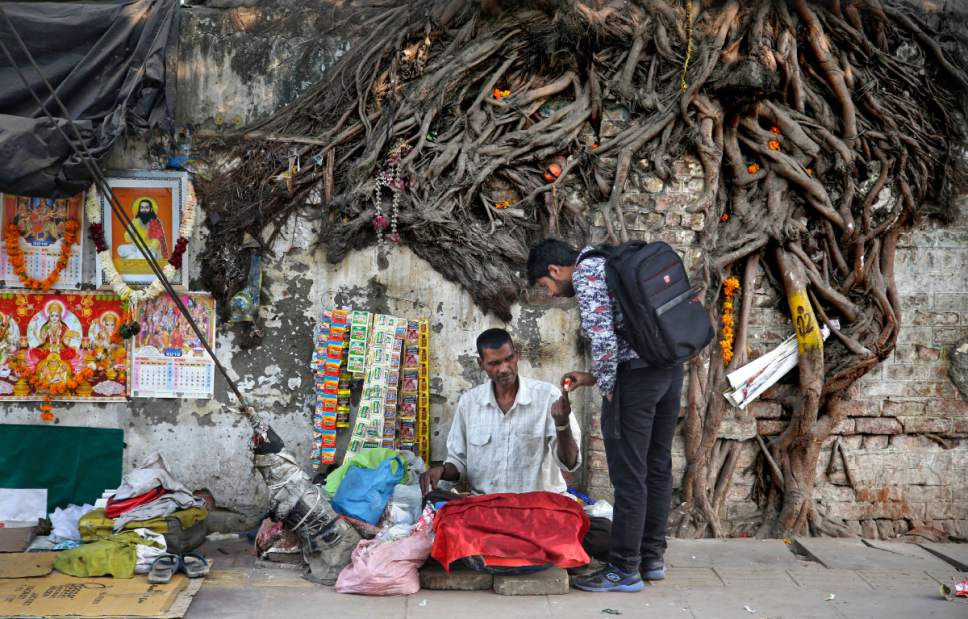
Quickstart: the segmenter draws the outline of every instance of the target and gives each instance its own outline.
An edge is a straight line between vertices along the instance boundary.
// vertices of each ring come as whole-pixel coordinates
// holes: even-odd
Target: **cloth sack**
[[[379,521],[393,492],[394,488],[401,480],[406,468],[402,459],[398,454],[385,460],[375,469],[352,467],[346,473],[332,502],[333,509],[338,513],[350,516],[374,525]]]
[[[582,546],[582,541],[590,526],[588,517],[576,501],[558,494],[547,492],[505,493],[482,495],[447,502],[439,510],[434,522],[435,540],[431,555],[447,570],[455,560],[479,556],[486,567],[511,568],[554,565],[567,569],[589,564],[589,558]]]
[[[397,541],[382,543],[377,540],[362,540],[353,551],[351,563],[341,571],[335,586],[337,592],[370,595],[409,595],[420,591],[420,580],[418,571],[429,556],[433,544],[431,530],[425,529],[416,532],[410,536]]]
[[[334,497],[347,473],[354,468],[377,469],[386,459],[401,458],[400,462],[405,463],[405,459],[395,450],[386,448],[366,448],[354,456],[345,460],[342,465],[334,470],[326,477],[325,490],[329,497]],[[409,478],[405,464],[400,483],[407,484]]]
[[[207,520],[208,511],[202,507],[193,507],[183,510],[178,510],[166,517],[158,517],[145,520],[125,523],[124,531],[145,528],[160,534],[168,534],[174,522],[179,524],[181,530],[187,530]],[[83,515],[78,523],[82,541],[89,542],[110,538],[113,534],[114,519],[107,518],[103,509],[95,509]]]

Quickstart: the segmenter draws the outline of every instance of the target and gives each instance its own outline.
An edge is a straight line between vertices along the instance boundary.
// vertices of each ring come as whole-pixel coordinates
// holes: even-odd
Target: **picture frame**
[[[188,195],[188,172],[167,171],[129,170],[109,172],[107,183],[149,247],[154,252],[159,264],[162,268],[166,265],[178,239],[183,207]],[[155,281],[155,275],[111,207],[109,196],[101,194],[99,198],[104,236],[116,269],[121,275],[124,282],[130,285],[148,285]],[[187,253],[173,285],[186,287],[189,261]],[[101,257],[97,256],[97,286],[102,287],[107,284]]]

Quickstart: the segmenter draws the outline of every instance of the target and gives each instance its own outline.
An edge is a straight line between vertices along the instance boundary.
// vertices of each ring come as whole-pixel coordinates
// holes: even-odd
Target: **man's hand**
[[[580,387],[587,386],[594,386],[596,382],[594,376],[590,373],[577,371],[573,371],[564,375],[562,379],[562,389],[566,394]]]
[[[555,401],[550,410],[550,413],[557,427],[558,426],[568,425],[571,411],[570,402],[566,391],[559,399]]]
[[[420,480],[421,489],[424,496],[432,490],[435,490],[444,473],[444,466],[437,465],[431,468],[420,475]]]

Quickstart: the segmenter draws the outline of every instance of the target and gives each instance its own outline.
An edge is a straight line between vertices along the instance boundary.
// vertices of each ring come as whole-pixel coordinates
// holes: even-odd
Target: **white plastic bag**
[[[390,502],[390,522],[394,525],[403,524],[410,525],[414,524],[421,514],[422,510],[423,496],[419,485],[410,485],[398,484],[394,489]]]
[[[586,514],[590,517],[606,518],[611,521],[613,517],[613,508],[611,504],[604,500],[598,500],[592,505],[588,505],[584,507]]]
[[[81,536],[79,530],[79,521],[81,517],[94,509],[93,505],[87,504],[82,506],[74,505],[70,505],[66,508],[56,508],[54,512],[49,515],[52,525],[52,530],[51,535],[59,539],[81,541]]]

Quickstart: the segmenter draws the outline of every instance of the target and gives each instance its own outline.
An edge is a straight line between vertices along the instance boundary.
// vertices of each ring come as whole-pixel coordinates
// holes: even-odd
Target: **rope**
[[[238,399],[240,410],[246,415],[254,418],[252,409],[247,406],[244,396],[225,368],[216,357],[205,336],[192,317],[172,285],[164,275],[161,268],[117,198],[84,141],[76,124],[55,90],[43,73],[1,4],[0,14],[35,71],[41,79],[72,130],[76,139],[76,143],[70,139],[61,126],[53,117],[32,87],[1,37],[0,48],[12,65],[26,88],[52,125],[79,156],[92,177],[97,189],[110,198],[109,203],[113,212],[122,223],[164,289],[188,323],[214,364]],[[147,58],[139,69],[139,73],[143,70],[147,63]],[[173,3],[173,11],[179,3]]]
[[[680,83],[680,87],[682,91],[688,90],[687,74],[693,51],[693,0],[687,0],[686,8],[687,14],[686,34],[687,40],[687,46],[685,59],[683,64]]]

